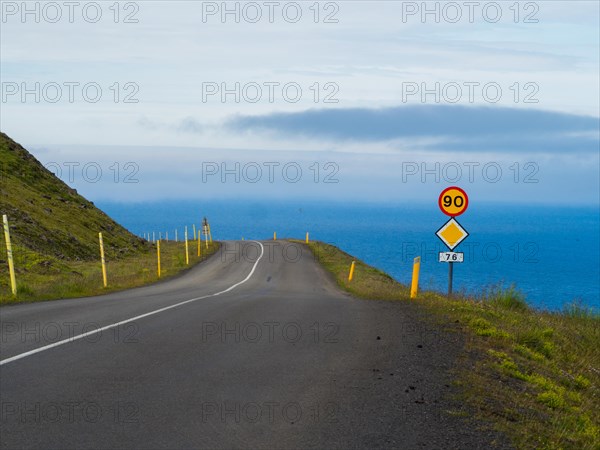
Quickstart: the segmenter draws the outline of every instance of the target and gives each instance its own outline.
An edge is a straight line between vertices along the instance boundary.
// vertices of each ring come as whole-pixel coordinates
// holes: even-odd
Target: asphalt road
[[[355,299],[341,292],[304,246],[283,241],[257,242],[225,242],[221,252],[179,277],[150,286],[104,296],[11,306],[0,308],[1,343],[0,350],[0,448],[138,448],[143,449],[166,448],[487,448],[505,440],[459,413],[462,404],[450,398],[456,392],[449,372],[462,350],[460,335],[430,328],[416,305]]]

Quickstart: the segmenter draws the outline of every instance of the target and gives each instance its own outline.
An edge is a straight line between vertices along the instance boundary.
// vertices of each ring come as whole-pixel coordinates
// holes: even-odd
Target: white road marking
[[[248,281],[254,273],[257,266],[264,254],[264,247],[259,241],[251,241],[258,243],[261,249],[260,255],[255,262],[250,272],[246,278],[224,290],[219,292],[191,299],[153,311],[128,319],[81,334],[26,352],[17,355],[0,361],[0,366],[35,354],[52,348],[72,342],[97,333],[107,330],[147,317],[196,301],[211,297],[214,297],[228,292]]]

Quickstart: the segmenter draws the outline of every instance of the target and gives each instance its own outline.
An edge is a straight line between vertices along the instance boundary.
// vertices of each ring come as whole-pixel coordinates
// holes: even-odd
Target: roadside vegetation
[[[530,307],[521,293],[514,288],[493,287],[475,297],[457,296],[450,298],[435,292],[419,292],[417,299],[410,300],[409,288],[393,280],[389,275],[362,262],[333,246],[318,242],[308,244],[315,257],[334,277],[341,288],[360,298],[417,302],[429,311],[433,321],[449,332],[462,332],[466,335],[464,357],[455,369],[456,383],[461,386],[462,400],[472,407],[478,417],[509,436],[517,448],[570,449],[600,449],[600,317],[598,313],[574,303],[560,312],[539,311]],[[353,259],[356,263],[353,280],[348,282],[348,270]]]
[[[0,305],[44,300],[90,296],[102,294],[135,287],[159,281],[157,269],[157,257],[156,246],[148,243],[146,251],[117,259],[107,259],[107,276],[108,286],[104,289],[99,252],[96,261],[67,261],[46,255],[41,255],[24,247],[13,248],[18,291],[17,297],[12,296],[6,262],[6,247],[0,253]],[[186,262],[184,242],[173,242],[161,241],[161,280],[174,276],[207,258],[218,250],[219,244],[215,242],[210,243],[207,251],[204,241],[201,245],[201,256],[197,257],[197,241],[189,241],[189,266]]]

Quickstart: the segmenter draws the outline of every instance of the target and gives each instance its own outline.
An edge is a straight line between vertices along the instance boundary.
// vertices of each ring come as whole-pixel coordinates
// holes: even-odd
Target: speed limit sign
[[[453,186],[445,189],[440,194],[438,202],[440,208],[443,213],[449,216],[454,217],[458,216],[465,212],[468,206],[468,197],[465,191],[459,187]]]

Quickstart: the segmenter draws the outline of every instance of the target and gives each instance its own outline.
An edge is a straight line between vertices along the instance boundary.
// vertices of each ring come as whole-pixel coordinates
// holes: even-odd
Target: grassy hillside
[[[492,289],[472,298],[454,297],[450,298],[434,292],[420,292],[415,300],[409,299],[409,288],[396,282],[386,274],[357,260],[354,278],[350,283],[347,278],[350,265],[355,258],[328,244],[313,242],[308,245],[316,258],[335,278],[340,287],[361,298],[415,302],[423,307],[433,322],[443,329],[466,336],[463,358],[455,369],[456,383],[462,386],[464,394],[461,400],[473,410],[477,416],[511,437],[517,448],[568,449],[600,450],[600,316],[574,304],[561,312],[546,312],[530,308],[521,294],[515,290]]]
[[[98,232],[102,232],[104,237],[106,256],[112,259],[126,256],[149,250],[149,245],[139,238],[133,235],[56,177],[20,145],[4,134],[0,132],[0,213],[8,215],[11,232],[11,238],[16,258],[27,254],[28,266],[32,263],[47,266],[52,264],[54,259],[65,261],[81,261],[98,259]]]
[[[137,286],[157,280],[155,246],[133,235],[56,177],[21,146],[4,134],[0,132],[0,214],[8,215],[19,296],[14,297],[11,292],[8,271],[6,247],[3,232],[0,247],[0,304],[92,295]],[[162,278],[171,276],[186,268],[183,243],[166,243],[162,244]],[[98,232],[102,232],[108,269],[108,288],[103,287],[99,253]],[[209,249],[203,248],[202,256],[198,258],[192,244],[190,254],[190,264],[195,264],[216,251],[219,247],[215,242]]]

